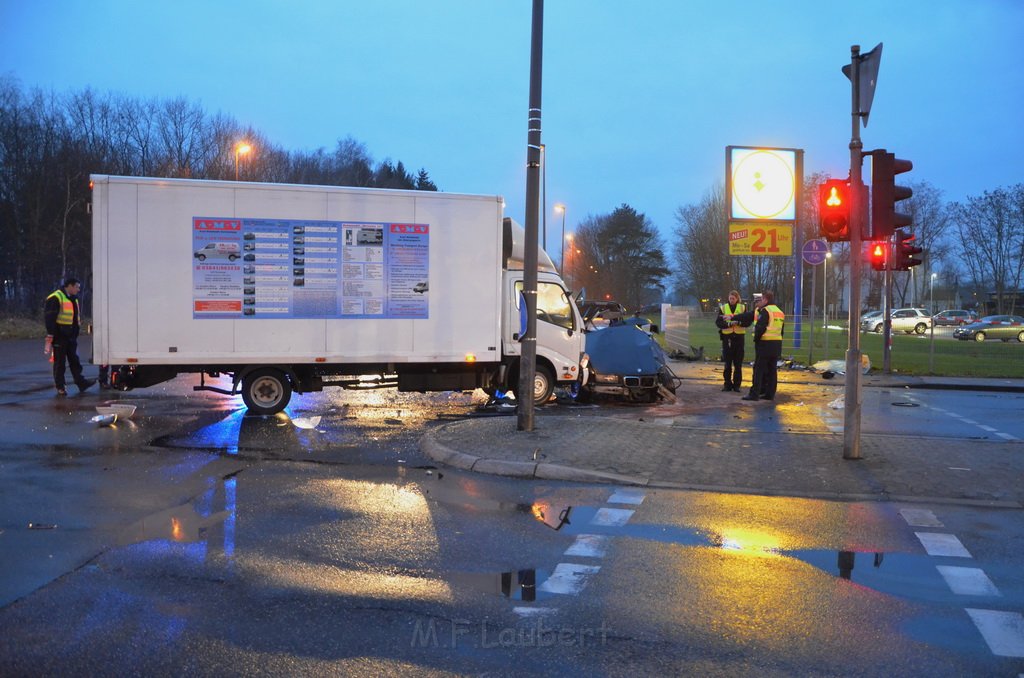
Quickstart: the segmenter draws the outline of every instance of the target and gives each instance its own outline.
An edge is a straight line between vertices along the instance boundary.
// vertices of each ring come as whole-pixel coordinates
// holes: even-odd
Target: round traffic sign
[[[803,261],[812,266],[820,265],[825,261],[828,250],[828,243],[822,239],[812,239],[805,242],[802,248],[802,257]]]

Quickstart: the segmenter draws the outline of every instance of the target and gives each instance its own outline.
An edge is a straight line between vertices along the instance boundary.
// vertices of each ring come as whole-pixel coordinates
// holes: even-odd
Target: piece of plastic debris
[[[832,409],[844,409],[845,405],[845,395],[838,397],[827,405]]]
[[[116,403],[103,406],[96,406],[95,408],[98,414],[103,415],[116,415],[121,419],[130,419],[136,411],[137,406],[129,404],[124,404]]]
[[[99,414],[91,418],[90,417],[90,422],[99,426],[109,426],[113,424],[117,421],[117,414]]]
[[[318,415],[318,416],[294,418],[291,420],[294,426],[301,429],[314,429],[320,422],[322,417]]]

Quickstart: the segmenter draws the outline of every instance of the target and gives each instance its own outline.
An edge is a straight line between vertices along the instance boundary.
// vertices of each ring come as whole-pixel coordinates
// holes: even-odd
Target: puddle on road
[[[445,578],[453,589],[468,589],[479,592],[498,595],[510,600],[532,602],[550,597],[555,594],[538,591],[538,587],[551,576],[549,571],[530,568],[497,573],[449,573]]]
[[[233,474],[227,477],[209,481],[210,487],[192,501],[146,516],[120,531],[116,539],[116,546],[144,545],[147,550],[164,555],[180,553],[201,561],[215,555],[221,555],[229,559],[234,556],[236,532],[237,477]]]

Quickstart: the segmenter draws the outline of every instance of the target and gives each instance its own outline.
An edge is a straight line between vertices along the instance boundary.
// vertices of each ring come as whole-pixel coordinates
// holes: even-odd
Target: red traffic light
[[[923,252],[923,248],[915,246],[911,244],[916,238],[914,234],[904,230],[899,230],[895,232],[896,242],[896,249],[893,270],[897,270],[906,271],[913,267],[921,264],[923,260],[913,257]]]
[[[847,180],[837,179],[829,179],[819,187],[820,236],[832,242],[845,241],[850,240],[849,227],[850,205],[850,188]]]
[[[872,249],[870,258],[872,268],[877,271],[882,271],[886,270],[886,247],[880,243],[876,243]]]

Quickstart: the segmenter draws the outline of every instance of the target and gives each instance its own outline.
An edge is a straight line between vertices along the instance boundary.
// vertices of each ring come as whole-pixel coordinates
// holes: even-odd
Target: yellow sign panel
[[[735,256],[751,255],[756,256],[792,256],[793,252],[792,226],[785,224],[748,222],[729,222],[729,254]]]

